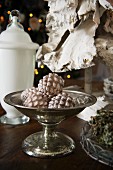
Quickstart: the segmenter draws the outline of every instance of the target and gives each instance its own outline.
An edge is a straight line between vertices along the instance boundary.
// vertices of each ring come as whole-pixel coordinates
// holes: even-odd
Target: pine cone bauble
[[[42,95],[44,94],[38,91],[36,93],[32,92],[29,92],[27,97],[25,101],[23,103],[24,106],[31,107],[43,108],[47,108],[48,106],[48,99],[46,95]]]
[[[64,85],[64,81],[61,76],[56,75],[58,74],[53,73],[49,73],[49,74],[43,77],[44,78],[40,80],[38,86],[39,91],[40,91],[46,95],[50,98],[54,96],[55,95],[56,95],[62,91]]]
[[[32,87],[30,88],[29,88],[25,90],[21,93],[21,99],[23,103],[26,99],[27,99],[28,95],[33,93],[37,93],[38,89],[39,88]]]
[[[59,93],[56,97],[55,95],[53,98],[52,97],[48,105],[48,108],[65,108],[74,107],[75,106],[73,98],[66,93],[67,92],[61,92],[63,93]]]

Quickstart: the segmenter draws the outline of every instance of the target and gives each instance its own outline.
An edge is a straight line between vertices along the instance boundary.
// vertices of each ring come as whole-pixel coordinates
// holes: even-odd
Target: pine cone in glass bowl
[[[48,105],[48,108],[68,108],[76,106],[75,105],[73,98],[66,93],[67,92],[63,92],[61,93],[60,93],[57,95],[51,98],[51,99]]]
[[[27,93],[27,97],[26,98],[23,102],[23,105],[27,107],[32,107],[43,108],[47,108],[48,106],[48,97],[41,92],[38,91],[38,89],[34,89],[32,92],[32,90]]]
[[[53,73],[49,73],[49,74],[43,77],[44,78],[40,80],[38,86],[39,91],[43,93],[49,97],[50,98],[56,95],[62,91],[64,85],[64,81],[61,76],[56,75],[58,74]]]

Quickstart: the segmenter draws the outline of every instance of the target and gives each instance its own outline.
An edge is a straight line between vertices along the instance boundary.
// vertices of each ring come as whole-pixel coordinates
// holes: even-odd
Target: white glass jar
[[[35,60],[36,50],[37,50],[39,46],[37,43],[33,43],[31,40],[30,36],[24,31],[23,27],[18,21],[19,13],[16,9],[11,12],[11,23],[8,25],[6,30],[1,33],[0,38],[0,99],[1,105],[6,112],[5,116],[0,117],[0,121],[1,123],[12,124],[16,125],[25,123],[29,121],[29,118],[24,115],[23,115],[13,107],[5,103],[3,99],[5,95],[6,95],[11,92],[16,91],[23,90],[25,89],[33,86],[34,76]]]

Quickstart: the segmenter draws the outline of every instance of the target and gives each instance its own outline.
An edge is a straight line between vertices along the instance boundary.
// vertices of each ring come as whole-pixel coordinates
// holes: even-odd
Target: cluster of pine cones
[[[21,98],[23,105],[29,107],[46,108],[63,108],[74,107],[74,105],[75,105],[72,97],[67,94],[69,93],[63,92],[64,82],[64,81],[61,76],[56,75],[58,74],[53,73],[49,73],[49,74],[43,77],[44,78],[39,81],[38,87],[34,87],[24,90],[21,94]]]

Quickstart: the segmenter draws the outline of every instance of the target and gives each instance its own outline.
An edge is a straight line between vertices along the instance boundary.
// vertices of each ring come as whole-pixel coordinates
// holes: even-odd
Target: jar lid
[[[3,31],[0,35],[0,48],[20,48],[25,49],[23,48],[28,49],[36,49],[40,46],[36,43],[33,43],[28,33],[24,31],[24,30],[23,26],[19,23],[19,11],[17,10],[13,10],[12,12],[11,10],[10,19],[12,21],[8,25],[5,31]]]

